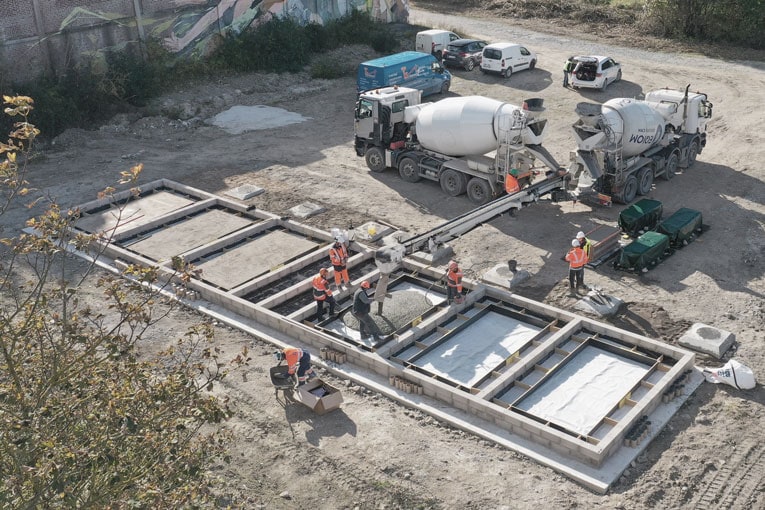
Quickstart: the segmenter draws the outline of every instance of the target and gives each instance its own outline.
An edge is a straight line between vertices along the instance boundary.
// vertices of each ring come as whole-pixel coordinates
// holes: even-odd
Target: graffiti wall
[[[367,11],[374,19],[385,22],[408,22],[409,0],[92,0],[86,4],[69,0],[13,0],[0,18],[0,69],[4,69],[0,83],[30,79],[40,74],[61,72],[68,65],[84,62],[99,64],[110,50],[139,49],[139,42],[151,39],[159,40],[167,49],[180,55],[202,55],[208,52],[218,37],[230,33],[237,33],[275,16],[291,18],[301,24],[316,23],[322,24],[357,10]]]

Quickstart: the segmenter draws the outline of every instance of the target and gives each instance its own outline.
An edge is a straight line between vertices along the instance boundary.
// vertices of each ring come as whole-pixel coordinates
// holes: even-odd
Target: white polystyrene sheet
[[[592,346],[587,346],[518,404],[519,408],[535,416],[562,426],[569,430],[583,434],[587,434],[626,396],[627,392],[647,374],[649,366]]]
[[[478,320],[417,360],[417,365],[431,372],[470,387],[514,353],[539,332],[540,328],[532,326],[496,312],[489,312]]]

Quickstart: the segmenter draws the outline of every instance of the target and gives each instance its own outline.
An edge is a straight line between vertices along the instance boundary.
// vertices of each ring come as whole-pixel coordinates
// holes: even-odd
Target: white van
[[[518,44],[506,42],[492,43],[484,47],[480,68],[483,73],[497,73],[504,77],[509,78],[514,72],[526,69],[534,69],[537,62],[537,57],[535,53]]]
[[[415,51],[417,51],[431,54],[440,60],[442,57],[442,52],[450,42],[461,38],[462,37],[451,31],[435,29],[431,29],[417,33],[416,38]]]

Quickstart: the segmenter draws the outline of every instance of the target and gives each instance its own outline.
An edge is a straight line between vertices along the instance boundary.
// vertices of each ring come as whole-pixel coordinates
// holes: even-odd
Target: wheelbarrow
[[[278,365],[270,368],[270,378],[275,390],[275,396],[278,401],[278,395],[279,391],[284,392],[286,402],[288,395],[291,396],[296,384],[296,375],[289,374],[289,367],[286,365]]]

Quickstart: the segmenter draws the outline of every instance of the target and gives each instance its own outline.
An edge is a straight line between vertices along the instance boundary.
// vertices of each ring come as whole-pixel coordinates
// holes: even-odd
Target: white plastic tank
[[[661,114],[654,110],[651,105],[643,101],[626,98],[617,98],[608,101],[602,105],[602,117],[608,128],[606,135],[612,144],[622,143],[623,156],[628,157],[637,155],[656,145],[661,141],[664,134],[665,121]]]
[[[499,128],[499,117],[506,115],[512,116],[514,112],[525,113],[519,107],[481,96],[447,98],[422,108],[417,116],[416,125],[416,133],[419,141],[424,148],[448,155],[455,156],[484,154],[497,149],[497,135]]]

